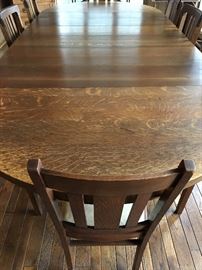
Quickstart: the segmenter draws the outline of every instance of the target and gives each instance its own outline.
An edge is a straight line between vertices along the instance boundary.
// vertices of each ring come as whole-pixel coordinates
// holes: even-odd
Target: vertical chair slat
[[[94,199],[94,223],[95,229],[115,229],[119,227],[123,206],[125,201],[125,197],[109,197],[95,196]]]
[[[12,16],[9,16],[8,20],[8,24],[10,35],[10,37],[12,41],[13,43],[16,38],[15,28],[13,27],[12,20]]]
[[[86,217],[84,208],[84,204],[83,195],[79,194],[68,194],[69,201],[71,208],[74,219],[76,226],[84,228],[88,227],[87,226]]]
[[[6,25],[8,29],[9,35],[12,39],[13,36],[13,29],[11,23],[11,19],[9,16],[6,21]]]
[[[9,21],[10,28],[12,33],[13,40],[15,40],[17,38],[18,34],[18,29],[16,28],[14,20],[12,16],[10,16]]]
[[[3,27],[7,29],[6,33],[7,35],[7,39],[11,39],[12,38],[12,34],[10,28],[9,21],[8,23],[9,18],[6,18],[4,22],[4,26],[6,27]]]
[[[21,18],[17,12],[16,11],[13,15],[13,18],[17,31],[19,34],[23,32],[24,29],[22,25],[23,25]]]
[[[129,215],[126,225],[126,227],[131,227],[136,226],[142,213],[148,202],[151,197],[152,194],[148,193],[150,194],[145,194],[137,195],[137,197],[134,203],[133,204],[132,208]]]

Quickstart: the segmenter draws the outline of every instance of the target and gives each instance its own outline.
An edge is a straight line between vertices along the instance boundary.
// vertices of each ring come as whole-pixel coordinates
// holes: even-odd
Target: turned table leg
[[[194,187],[194,185],[190,187],[183,190],[179,201],[177,206],[176,209],[175,213],[177,214],[181,214],[187,202],[192,191]]]

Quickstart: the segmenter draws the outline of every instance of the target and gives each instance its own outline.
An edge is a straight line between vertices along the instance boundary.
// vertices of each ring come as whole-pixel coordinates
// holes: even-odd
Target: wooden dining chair
[[[24,0],[23,2],[25,9],[25,11],[27,12],[28,20],[29,18],[29,23],[31,23],[39,14],[40,13],[39,10],[36,0]]]
[[[157,177],[139,179],[134,176],[94,176],[96,177],[89,176],[64,174],[49,170],[43,168],[40,160],[29,160],[27,166],[29,174],[39,195],[47,210],[59,235],[65,254],[68,270],[73,269],[70,254],[69,245],[136,245],[137,247],[133,266],[133,270],[139,269],[145,247],[152,233],[170,206],[192,176],[195,169],[194,162],[190,160],[183,161],[179,164],[178,168],[168,171]],[[66,219],[64,219],[58,206],[55,194],[59,194],[62,199],[68,201],[69,209]],[[149,200],[156,198],[158,195],[158,199],[153,209],[146,220],[140,222],[139,220]],[[127,215],[124,212],[125,206],[128,206],[128,201],[132,203]],[[91,205],[91,211],[88,209]],[[122,219],[126,216],[125,221]]]
[[[8,46],[11,46],[13,43],[24,30],[24,28],[21,20],[20,13],[19,9],[17,5],[13,5],[3,9],[0,13],[0,26],[3,34]]]
[[[195,6],[188,4],[184,4],[180,12],[176,26],[182,31],[193,44],[195,44],[199,36],[202,25],[202,11],[195,7]]]
[[[171,21],[175,24],[176,24],[176,19],[178,15],[181,5],[182,5],[181,0],[168,0],[167,6],[165,10],[165,14],[169,19]]]

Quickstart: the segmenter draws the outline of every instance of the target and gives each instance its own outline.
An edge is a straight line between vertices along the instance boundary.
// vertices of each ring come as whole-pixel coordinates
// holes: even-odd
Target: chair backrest
[[[179,11],[181,4],[181,0],[168,0],[168,3],[165,11],[165,15],[174,23],[175,23],[177,15]]]
[[[6,41],[8,46],[11,46],[12,44],[23,31],[24,29],[23,25],[21,20],[20,13],[19,9],[17,5],[13,5],[3,9],[0,13],[0,26]]]
[[[36,0],[24,0],[23,3],[28,16],[29,22],[31,23],[39,14],[39,10]]]
[[[150,228],[150,232],[155,228],[164,214],[173,202],[176,197],[184,187],[193,174],[194,169],[194,165],[193,161],[182,161],[177,168],[166,172],[160,176],[143,179],[139,179],[134,176],[97,176],[93,177],[70,175],[66,175],[49,170],[43,169],[40,160],[28,160],[28,172],[35,186],[36,190],[40,196],[54,222],[58,222],[62,219],[54,203],[54,191],[60,192],[66,200],[68,200],[72,211],[74,222],[63,222],[67,235],[74,238],[83,240],[104,242],[117,241],[125,241],[134,237],[139,238]],[[156,197],[158,193],[160,196],[154,208],[151,212],[147,220],[139,223],[139,219],[145,208],[149,200]],[[85,205],[85,201],[92,203],[94,207],[94,226],[88,226],[86,219]],[[121,217],[124,205],[129,201],[128,197],[133,204],[126,221],[125,225],[120,225]]]
[[[195,6],[188,4],[184,4],[180,12],[177,23],[177,27],[184,33],[193,44],[195,44],[197,40],[200,33],[201,28],[202,24],[202,11],[195,7]]]

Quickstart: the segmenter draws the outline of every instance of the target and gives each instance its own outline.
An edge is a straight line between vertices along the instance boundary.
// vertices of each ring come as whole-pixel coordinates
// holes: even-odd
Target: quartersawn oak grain
[[[0,170],[10,176],[5,178],[23,185],[32,185],[26,170],[26,163],[29,158],[42,158],[44,165],[48,168],[66,173],[89,175],[129,175],[134,174],[139,178],[155,175],[175,166],[183,159],[193,159],[196,164],[196,171],[189,186],[199,181],[202,174],[202,161],[201,157],[202,149],[202,86],[182,87],[143,87],[121,88],[51,89],[0,89],[0,124],[1,128],[0,139]]]

